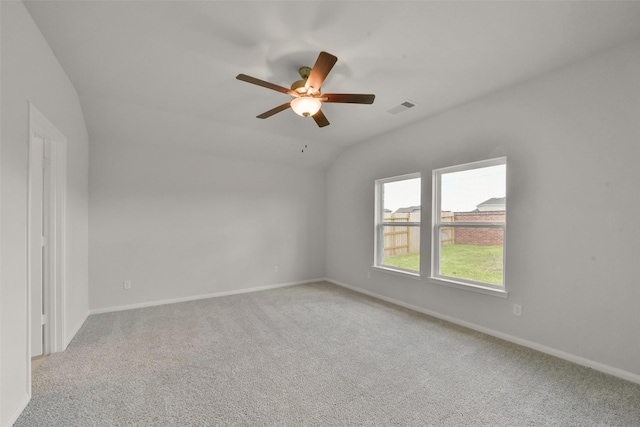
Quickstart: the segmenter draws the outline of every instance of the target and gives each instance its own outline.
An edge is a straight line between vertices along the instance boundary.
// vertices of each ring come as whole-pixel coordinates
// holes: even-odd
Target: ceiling
[[[92,144],[131,144],[164,145],[179,144],[183,148],[219,155],[297,164],[325,169],[342,150],[360,142],[616,46],[640,37],[640,2],[519,2],[279,1],[85,1],[23,1],[78,92]],[[287,101],[289,96],[234,79],[240,72],[287,87],[298,78],[299,66],[312,66],[321,50],[335,54],[339,60],[323,85],[323,91],[333,93],[376,93],[374,105],[326,104],[322,109],[332,125],[319,129],[313,120],[286,110],[266,120],[256,119],[257,115]],[[417,106],[395,115],[387,111],[408,100]]]

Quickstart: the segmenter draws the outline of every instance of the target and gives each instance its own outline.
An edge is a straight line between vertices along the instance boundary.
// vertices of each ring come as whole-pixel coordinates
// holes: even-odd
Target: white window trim
[[[502,286],[439,275],[440,257],[440,228],[444,226],[452,227],[451,223],[443,223],[440,218],[441,208],[441,178],[443,174],[507,164],[507,157],[501,157],[492,159],[451,166],[433,170],[432,174],[433,208],[432,216],[431,239],[432,245],[431,274],[428,280],[433,283],[506,298],[508,294],[505,280],[506,256],[506,223],[490,222],[463,222],[455,223],[455,227],[478,227],[499,228],[503,229],[503,282]]]
[[[398,226],[397,223],[384,222],[383,203],[384,198],[383,191],[384,184],[394,182],[418,178],[421,178],[421,172],[408,174],[380,179],[375,180],[375,208],[374,225],[375,229],[374,234],[374,263],[372,268],[384,272],[398,275],[415,279],[421,279],[421,268],[417,271],[388,266],[383,264],[384,254],[384,238],[382,234],[385,226]],[[422,231],[421,222],[408,222],[402,224],[402,226],[417,227]],[[421,181],[421,198],[422,196],[422,179]]]
[[[458,281],[448,278],[445,279],[440,277],[429,277],[428,280],[432,283],[465,290],[470,291],[506,298],[508,297],[508,292],[504,289],[499,289],[490,287],[482,283],[476,284]]]
[[[420,273],[413,270],[409,270],[379,265],[374,265],[370,267],[374,269],[374,270],[379,271],[390,274],[406,277],[417,280],[421,280],[421,276]]]

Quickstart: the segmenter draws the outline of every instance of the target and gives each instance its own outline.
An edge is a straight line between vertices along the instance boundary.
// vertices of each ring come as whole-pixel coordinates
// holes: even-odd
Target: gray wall
[[[134,139],[129,136],[144,131],[131,129],[118,138],[91,141],[90,192],[90,308],[97,311],[194,297],[310,280],[324,277],[325,227],[324,223],[325,181],[323,171],[293,167],[280,164],[220,157],[211,152],[216,136],[201,148],[188,142],[198,136],[185,131],[180,141],[165,140],[151,129],[145,138]],[[132,290],[123,290],[124,280],[132,280]]]
[[[0,384],[0,426],[14,418],[27,400],[28,373],[27,332],[27,265],[26,248],[27,226],[27,197],[29,122],[29,100],[67,137],[66,242],[66,281],[67,297],[65,302],[66,336],[69,341],[86,318],[88,311],[88,169],[88,137],[77,93],[22,3],[2,1],[1,6],[1,49],[2,53],[1,74],[1,127],[0,232],[2,237],[0,247]]]
[[[483,328],[543,346],[640,377],[639,312],[636,305],[640,299],[638,248],[640,225],[634,218],[640,207],[640,193],[637,188],[640,153],[640,42],[636,42],[498,93],[477,100],[350,149],[334,163],[327,173],[327,277],[337,282]],[[436,168],[497,157],[508,156],[506,279],[508,299],[443,286],[428,282],[430,267],[430,233],[422,233],[422,280],[418,281],[370,270],[373,260],[373,239],[374,179],[416,172],[423,173],[423,220],[427,230],[431,221],[431,171]],[[512,315],[513,303],[522,304],[522,318]]]

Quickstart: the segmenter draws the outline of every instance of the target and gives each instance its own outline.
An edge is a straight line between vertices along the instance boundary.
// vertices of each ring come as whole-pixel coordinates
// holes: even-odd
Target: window
[[[376,180],[375,245],[375,255],[374,266],[393,271],[419,276],[420,268],[421,180],[420,173]]]
[[[491,293],[506,295],[504,279],[504,241],[506,229],[506,157],[439,169],[433,171],[432,279],[440,283]]]

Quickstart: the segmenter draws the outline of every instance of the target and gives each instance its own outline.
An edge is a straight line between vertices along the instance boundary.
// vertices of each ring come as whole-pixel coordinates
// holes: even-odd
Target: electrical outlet
[[[279,268],[278,266],[274,266],[274,273],[278,273],[279,272]]]
[[[513,314],[517,316],[521,316],[522,314],[522,306],[519,304],[514,304],[513,307]]]
[[[367,271],[366,277],[368,278],[366,279],[371,279],[371,271]]]
[[[126,290],[130,290],[132,286],[132,282],[129,280],[123,282],[123,289]]]

